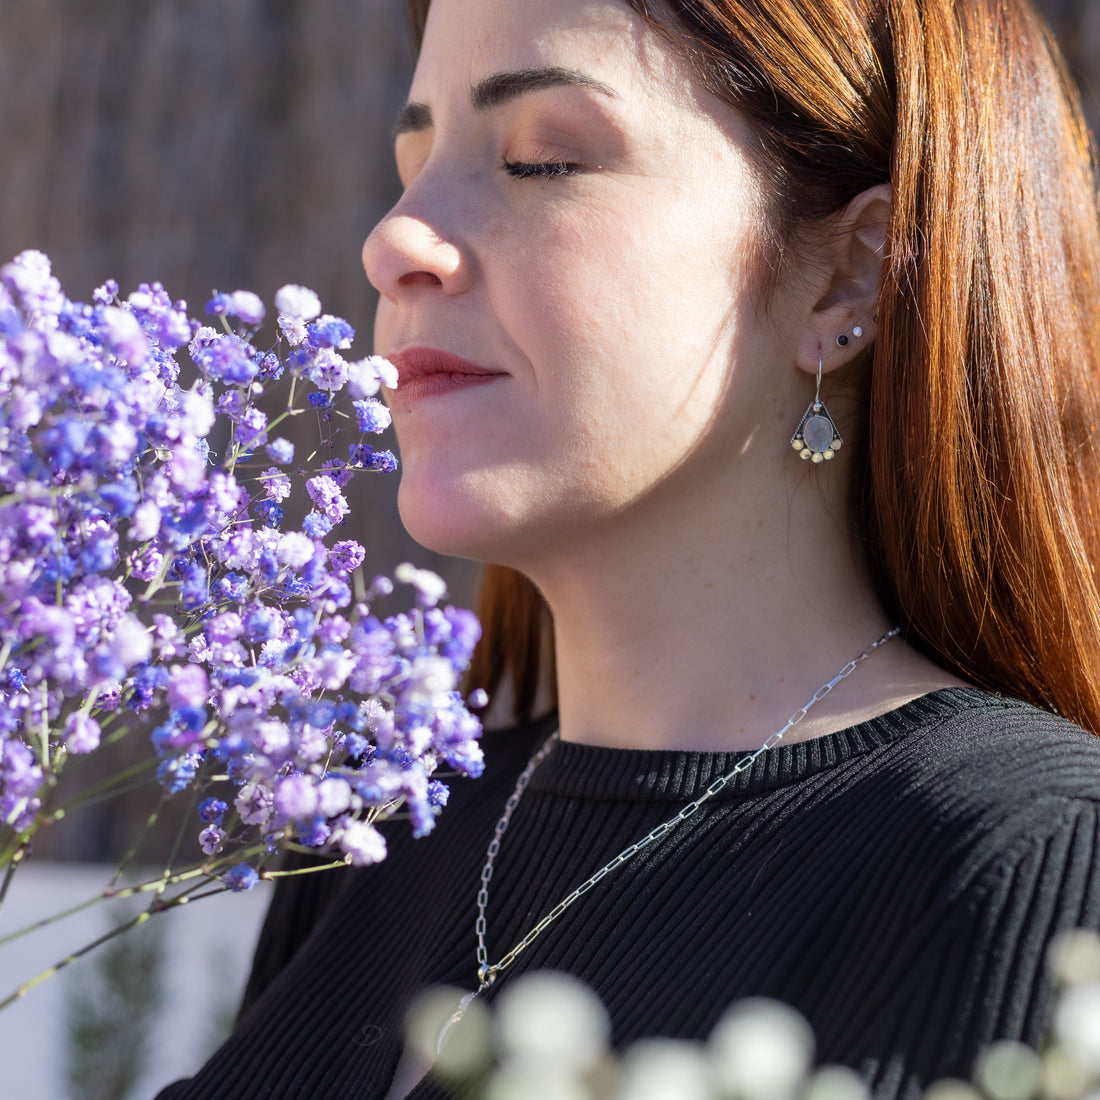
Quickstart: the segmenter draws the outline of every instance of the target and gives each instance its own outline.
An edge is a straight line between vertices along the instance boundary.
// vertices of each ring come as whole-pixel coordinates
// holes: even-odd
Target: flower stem
[[[59,820],[75,807],[86,807],[120,795],[143,786],[149,781],[146,777],[135,783],[129,783],[131,779],[155,767],[157,762],[154,758],[137,763],[82,793],[73,797],[52,812],[44,823],[49,824]]]
[[[167,796],[163,796],[160,802],[151,812],[133,844],[123,857],[108,884],[108,889],[113,890],[124,872],[127,865],[134,856],[150,830],[159,818],[167,800]]]
[[[129,930],[141,925],[157,912],[162,912],[182,904],[189,900],[185,897],[178,900],[174,899],[142,911],[127,921],[88,943],[20,985],[15,991],[0,1001],[0,1010],[22,998],[35,987],[55,975],[70,964],[98,947]],[[126,892],[121,890],[116,896],[121,897]]]
[[[295,869],[278,871],[261,870],[260,875],[261,879],[272,880],[334,870],[338,868],[345,868],[349,865],[344,858],[333,862],[315,866]],[[288,844],[286,848],[305,852],[309,854],[314,854],[311,850]]]
[[[3,881],[0,885],[0,909],[2,909],[12,879],[16,870],[26,855],[28,848],[26,843],[22,843],[16,850],[5,869]]]
[[[35,921],[0,938],[0,947],[33,932],[50,926],[107,899],[121,899],[155,891],[162,895],[166,886],[204,876],[209,877],[207,868],[200,866],[172,874],[170,882],[166,884],[161,876],[153,880],[136,885],[115,890],[104,890],[66,909]],[[150,907],[156,910],[171,907],[178,904],[173,898]]]
[[[172,867],[175,862],[184,835],[192,818],[198,793],[197,789],[192,789],[190,801],[187,812],[182,819],[164,868],[160,881],[160,886],[156,891],[150,907],[160,906],[164,892],[173,881]]]

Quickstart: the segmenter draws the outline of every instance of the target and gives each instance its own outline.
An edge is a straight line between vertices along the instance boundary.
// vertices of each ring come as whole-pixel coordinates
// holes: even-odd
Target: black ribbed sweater
[[[617,1045],[648,1035],[705,1036],[731,1001],[749,995],[774,996],[799,1008],[816,1030],[820,1061],[850,1064],[872,1082],[876,1098],[917,1097],[923,1084],[944,1075],[968,1076],[981,1045],[1000,1036],[1036,1041],[1045,1023],[1050,991],[1044,968],[1045,947],[1060,928],[1100,925],[1100,740],[1032,707],[970,689],[936,691],[880,718],[822,738],[772,749],[701,811],[585,895],[514,964],[488,997],[523,970],[552,967],[579,975],[611,1010]],[[400,1055],[401,1016],[412,997],[431,983],[474,986],[476,897],[485,848],[519,771],[553,726],[546,721],[485,737],[486,775],[457,784],[435,835],[417,842],[391,827],[391,855],[378,867],[287,880],[278,889],[261,938],[241,1020],[233,1036],[194,1079],[168,1087],[160,1099],[383,1098]],[[562,897],[615,854],[692,799],[735,763],[738,754],[614,750],[561,742],[541,765],[514,815],[497,861],[488,911],[489,960],[495,961]],[[442,1095],[426,1081],[412,1094],[419,1099]]]

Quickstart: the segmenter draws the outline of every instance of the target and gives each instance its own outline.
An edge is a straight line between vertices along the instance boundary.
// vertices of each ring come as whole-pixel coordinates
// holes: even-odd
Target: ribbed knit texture
[[[1058,929],[1100,925],[1100,740],[1032,707],[966,688],[928,695],[876,720],[809,742],[775,747],[698,813],[581,898],[501,977],[489,998],[526,969],[553,968],[572,972],[593,987],[611,1011],[617,1045],[648,1035],[705,1037],[730,1002],[749,995],[774,996],[799,1008],[815,1028],[821,1061],[852,1064],[873,1084],[876,1098],[915,1097],[935,1077],[969,1074],[977,1051],[994,1037],[1037,1041],[1050,1010],[1044,951]],[[194,1079],[166,1088],[160,1099],[384,1098],[400,1055],[402,1013],[418,992],[431,984],[475,985],[475,902],[486,845],[519,771],[553,727],[546,721],[486,737],[487,775],[458,783],[435,835],[416,842],[392,828],[390,857],[380,867],[287,880],[278,890],[260,943],[242,1020],[233,1036]],[[497,861],[488,910],[489,959],[496,962],[551,907],[620,850],[672,815],[736,762],[738,754],[614,750],[561,742],[541,765],[514,816]],[[420,1100],[444,1094],[427,1081],[411,1094]]]

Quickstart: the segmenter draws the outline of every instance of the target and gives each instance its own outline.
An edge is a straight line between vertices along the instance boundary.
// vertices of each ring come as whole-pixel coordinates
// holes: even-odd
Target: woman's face
[[[796,374],[776,300],[765,318],[757,298],[759,233],[764,207],[760,172],[747,154],[752,137],[736,113],[710,96],[659,35],[619,0],[433,0],[407,106],[399,119],[395,153],[405,193],[363,246],[365,271],[381,294],[375,329],[376,350],[397,362],[403,383],[390,396],[402,459],[401,514],[412,535],[430,548],[535,570],[539,558],[602,532],[662,521],[661,501],[698,493],[701,504],[747,461],[767,424],[769,455],[782,462],[791,418],[799,414],[774,379]]]

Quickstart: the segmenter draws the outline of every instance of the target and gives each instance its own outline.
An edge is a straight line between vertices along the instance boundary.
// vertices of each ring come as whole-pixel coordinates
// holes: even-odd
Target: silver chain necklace
[[[790,717],[783,727],[774,733],[757,749],[742,759],[728,772],[711,783],[701,796],[622,851],[562,899],[520,940],[496,963],[490,964],[488,959],[486,914],[489,898],[489,888],[502,838],[521,799],[537,768],[550,753],[560,738],[560,731],[555,730],[532,757],[520,775],[499,819],[486,852],[477,899],[478,915],[475,926],[478,943],[476,953],[478,987],[461,998],[457,1009],[441,1029],[437,1042],[437,1055],[452,1029],[457,1024],[472,1001],[491,987],[498,976],[512,964],[519,955],[584,894],[642,850],[662,838],[680,823],[688,819],[739,775],[748,770],[763,753],[776,745],[809,711],[877,649],[900,633],[896,625],[846,664],[831,680],[819,687],[810,700]]]

